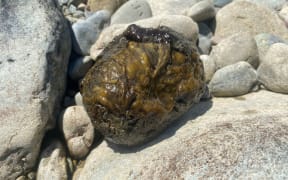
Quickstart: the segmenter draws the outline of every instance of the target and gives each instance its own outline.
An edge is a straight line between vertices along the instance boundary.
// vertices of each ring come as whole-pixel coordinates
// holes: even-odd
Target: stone
[[[197,3],[187,10],[185,14],[186,15],[190,17],[195,21],[198,22],[208,20],[215,17],[216,13],[215,9],[214,8],[213,2],[210,0],[204,0]]]
[[[60,6],[67,5],[69,0],[58,0],[58,2]]]
[[[288,36],[287,29],[284,23],[278,16],[275,12],[264,7],[249,2],[243,1],[233,2],[227,5],[220,9],[216,15],[216,20],[215,39],[218,39],[218,42],[227,37],[240,32],[249,32],[252,36],[262,33],[268,33],[273,34],[282,38],[288,41]]]
[[[198,46],[200,54],[209,54],[211,49],[212,44],[211,39],[205,36],[201,35],[199,35],[199,41]]]
[[[221,8],[233,1],[234,0],[214,0],[214,6],[216,7],[220,7]]]
[[[198,102],[204,93],[205,87],[203,66],[198,54],[196,47],[182,35],[165,26],[158,28],[142,28],[136,25],[130,25],[121,35],[116,37],[97,58],[95,63],[85,76],[82,82],[80,90],[83,98],[83,104],[95,128],[110,142],[127,146],[134,146],[148,141],[157,135],[186,111],[194,104]]]
[[[114,1],[110,0],[87,0],[87,4],[89,8],[90,11],[95,12],[99,11],[100,10],[106,10],[110,12],[112,14],[123,4],[128,0],[112,0]]]
[[[212,47],[212,50],[210,56],[215,61],[217,69],[236,63],[240,61],[245,61],[249,63],[255,68],[257,68],[259,64],[259,60],[257,46],[255,39],[248,33],[238,33],[228,37],[215,46]]]
[[[192,41],[193,45],[194,43],[195,45],[198,38],[198,27],[196,23],[190,18],[182,15],[165,15],[167,16],[155,17],[149,18],[134,22],[133,24],[135,24],[144,28],[157,28],[161,26],[166,26],[183,35],[188,40]],[[90,52],[91,58],[95,60],[97,57],[110,42],[117,36],[123,33],[125,30],[130,24],[115,24],[111,26],[110,26],[103,30],[98,39],[95,43],[91,48]]]
[[[91,179],[99,180],[104,179],[131,179],[135,180],[150,179],[250,179],[265,179],[268,177],[272,179],[284,179],[287,177],[288,159],[288,110],[287,112],[288,100],[287,95],[262,90],[256,93],[251,93],[244,96],[233,98],[213,98],[212,101],[203,101],[196,105],[178,121],[154,140],[148,144],[135,148],[128,148],[110,145],[105,141],[92,151],[87,158],[78,178],[74,180]]]
[[[78,5],[82,3],[86,3],[87,0],[68,0],[68,4],[71,5],[73,5],[77,7]]]
[[[264,33],[262,33],[257,35],[253,38],[256,40],[258,50],[259,58],[259,60],[260,64],[263,60],[268,50],[272,44],[279,43],[284,43],[288,44],[288,42],[283,40],[283,39],[272,34]]]
[[[115,12],[111,18],[111,25],[114,24],[124,24],[131,23],[135,21],[152,17],[152,12],[150,7],[146,0],[130,0],[124,4]]]
[[[90,56],[82,56],[74,59],[71,59],[71,62],[69,64],[68,73],[70,78],[75,81],[78,81],[83,78],[88,71],[92,66],[94,63]]]
[[[54,0],[41,1],[35,0],[24,1],[20,0],[15,0],[11,1],[1,1],[0,4],[1,9],[0,14],[0,48],[1,52],[0,61],[0,142],[0,179],[15,179],[25,174],[34,167],[38,156],[39,150],[45,131],[54,126],[58,115],[65,91],[67,66],[71,48],[71,40],[68,25]]]
[[[269,49],[266,55],[260,65],[257,71],[258,72],[259,80],[266,88],[270,90],[275,92],[284,93],[288,94],[288,80],[287,82],[288,74],[288,46],[287,44],[279,43],[274,43]]]
[[[288,5],[284,6],[283,7],[279,13],[280,18],[283,20],[286,25],[287,29],[288,27]]]
[[[272,10],[280,11],[284,4],[285,5],[287,2],[287,0],[233,0],[236,1],[245,1],[257,4],[258,5],[268,8],[270,8]]]
[[[181,15],[188,9],[194,5],[203,0],[160,0],[147,0],[148,4],[149,3],[152,10],[152,12],[153,16],[172,15]]]
[[[205,82],[207,83],[211,80],[213,76],[216,71],[216,66],[214,60],[212,59],[207,55],[200,55],[200,58],[203,64],[204,68],[205,78]]]
[[[91,149],[92,143],[93,145],[94,135],[94,128],[88,115],[83,106],[71,106],[64,110],[59,120],[59,126],[64,135],[65,140],[70,154],[74,159],[80,159],[86,156]]]
[[[222,68],[217,71],[216,72],[211,80],[209,84],[209,89],[211,93],[213,96],[222,97],[230,97],[243,95],[248,93],[253,89],[257,82],[257,75],[256,71],[249,63],[242,61],[237,63],[236,63]]]
[[[110,14],[108,11],[102,10],[104,11],[99,11],[95,13],[91,16],[85,20],[80,20],[78,21],[72,25],[73,35],[73,49],[76,53],[80,55],[85,56],[89,55],[90,51],[90,48],[92,45],[97,39],[100,33],[105,26],[110,20]]]
[[[57,180],[61,180],[68,179],[67,165],[66,160],[66,154],[64,146],[62,145],[60,141],[56,140],[50,140],[52,141],[48,143],[50,144],[45,148],[41,154],[40,158],[40,162],[38,168],[37,175],[37,179],[42,180],[52,180],[50,179]]]
[[[83,106],[83,101],[82,96],[80,92],[79,92],[75,95],[74,100],[75,101],[77,106]]]

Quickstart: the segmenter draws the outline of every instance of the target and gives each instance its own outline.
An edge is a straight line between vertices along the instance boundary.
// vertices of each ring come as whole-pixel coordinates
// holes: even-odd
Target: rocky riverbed
[[[19,180],[34,179],[44,180],[57,179],[89,180],[102,179],[288,179],[288,44],[288,2],[284,0],[117,0],[44,0],[15,1],[3,0],[0,4],[0,75],[0,179],[15,179]],[[81,83],[86,74],[103,55],[114,39],[122,35],[131,24],[135,24],[139,27],[157,29],[164,26],[180,34],[187,42],[196,47],[199,55],[193,57],[200,59],[203,65],[206,85],[209,90],[198,104],[193,104],[190,110],[167,127],[160,135],[141,145],[134,147],[119,146],[103,139],[103,135],[95,129],[82,101]],[[159,96],[165,95],[166,89]],[[186,81],[187,86],[192,82]]]

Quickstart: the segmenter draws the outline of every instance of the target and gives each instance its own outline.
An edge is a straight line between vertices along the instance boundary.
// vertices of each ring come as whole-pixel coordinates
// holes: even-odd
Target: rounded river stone
[[[158,134],[185,112],[194,104],[198,102],[203,94],[205,89],[204,72],[202,62],[200,61],[198,52],[192,42],[188,41],[180,34],[166,27],[160,27],[156,29],[149,28],[144,28],[134,25],[130,25],[121,35],[117,37],[107,46],[83,79],[81,85],[81,93],[83,96],[83,103],[96,129],[102,133],[107,141],[117,144],[131,146],[140,144],[150,139]]]

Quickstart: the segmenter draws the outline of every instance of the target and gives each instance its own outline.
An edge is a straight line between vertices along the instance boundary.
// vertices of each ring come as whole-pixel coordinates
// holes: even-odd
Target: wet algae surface
[[[81,90],[84,105],[90,117],[95,128],[103,134],[108,141],[117,144],[131,146],[137,145],[149,140],[158,134],[195,104],[199,101],[204,92],[205,87],[203,66],[201,62],[196,48],[192,42],[188,41],[181,35],[166,27],[160,27],[156,29],[150,29],[144,28],[134,25],[130,25],[123,34],[117,37],[110,43],[96,60],[95,64],[88,72],[82,81],[81,86]]]

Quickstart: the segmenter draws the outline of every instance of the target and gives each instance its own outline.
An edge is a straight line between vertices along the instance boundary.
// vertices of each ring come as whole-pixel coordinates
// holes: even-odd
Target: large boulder
[[[144,146],[132,149],[108,145],[105,141],[91,152],[86,161],[84,166],[77,175],[74,180],[129,179],[228,179],[265,179],[268,177],[272,179],[285,179],[288,175],[287,171],[288,165],[288,99],[287,95],[279,94],[266,91],[261,91],[236,98],[213,98],[213,102],[206,101],[196,105],[179,121],[168,129],[159,137],[152,142]]]
[[[14,179],[18,176],[26,172],[35,165],[43,135],[47,129],[54,126],[56,117],[60,108],[61,100],[65,90],[66,69],[71,48],[71,42],[69,30],[66,21],[60,12],[54,0],[31,0],[27,1],[17,0],[1,0],[0,5],[1,9],[0,14],[0,48],[1,52],[0,61],[0,142],[0,179]]]

